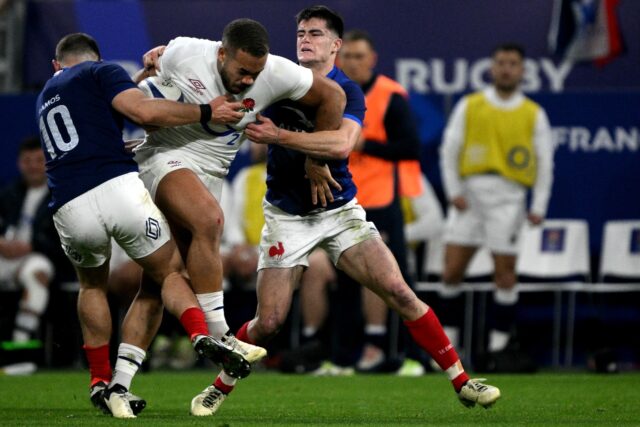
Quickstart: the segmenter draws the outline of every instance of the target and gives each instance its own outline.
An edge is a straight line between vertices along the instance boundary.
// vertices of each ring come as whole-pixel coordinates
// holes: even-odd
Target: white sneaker
[[[121,390],[108,390],[105,394],[104,400],[114,418],[136,418],[130,405],[129,398],[130,393],[124,390],[124,388]]]
[[[209,416],[214,414],[225,399],[226,399],[227,395],[212,385],[206,388],[200,393],[192,399],[190,413],[195,416]]]
[[[254,363],[264,358],[267,354],[267,350],[259,346],[254,345],[240,340],[236,337],[229,331],[220,339],[224,344],[228,345],[233,348],[233,351],[242,355],[245,360],[250,363]]]
[[[354,367],[344,367],[336,365],[329,361],[324,361],[319,368],[309,373],[314,376],[353,376],[355,373]]]
[[[356,369],[359,371],[372,371],[381,366],[385,361],[385,354],[383,350],[371,344],[366,344],[361,357],[356,364]]]
[[[423,365],[418,361],[412,359],[406,358],[403,362],[402,366],[398,370],[395,375],[406,377],[417,377],[421,376],[425,374],[425,369]]]
[[[478,379],[471,379],[463,386],[458,394],[459,399],[462,404],[468,407],[473,407],[477,403],[486,409],[493,405],[501,396],[500,390],[496,387],[481,383],[487,380],[483,378]]]

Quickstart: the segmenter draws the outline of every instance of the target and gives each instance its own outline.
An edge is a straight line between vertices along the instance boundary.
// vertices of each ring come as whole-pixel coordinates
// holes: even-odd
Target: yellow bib
[[[264,216],[262,206],[262,202],[267,190],[266,183],[266,163],[258,163],[247,168],[246,174],[244,208],[244,231],[245,237],[248,244],[254,245],[258,245],[260,241],[261,233],[264,223]]]
[[[536,177],[536,159],[533,144],[534,129],[539,107],[536,103],[526,98],[518,108],[510,110],[501,109],[490,103],[482,92],[469,95],[467,99],[465,138],[460,158],[460,172],[462,177],[477,174],[496,173],[530,188],[534,184]]]

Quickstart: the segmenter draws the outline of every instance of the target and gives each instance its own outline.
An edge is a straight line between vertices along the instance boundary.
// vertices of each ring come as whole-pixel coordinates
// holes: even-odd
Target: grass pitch
[[[337,426],[349,425],[370,426],[462,425],[474,426],[493,425],[513,426],[520,425],[554,426],[559,425],[640,425],[640,373],[611,375],[573,374],[492,375],[489,382],[501,388],[503,398],[489,411],[479,407],[468,409],[459,404],[449,383],[442,374],[432,374],[417,378],[401,378],[389,375],[375,375],[333,378],[256,373],[242,381],[214,417],[195,418],[189,415],[189,404],[192,397],[211,382],[212,376],[204,371],[172,372],[156,372],[138,375],[134,383],[133,391],[148,400],[148,407],[134,420],[119,420],[103,415],[91,406],[88,397],[88,372],[40,372],[28,377],[0,377],[0,425],[60,425],[87,426],[118,425],[155,426],[199,425],[232,427],[239,426]]]

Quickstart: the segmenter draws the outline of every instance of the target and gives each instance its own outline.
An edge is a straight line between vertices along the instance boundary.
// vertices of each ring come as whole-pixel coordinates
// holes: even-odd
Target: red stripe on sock
[[[224,393],[227,394],[231,393],[232,390],[233,392],[234,386],[225,384],[224,383],[220,378],[221,377],[217,377],[213,385],[218,389]]]
[[[252,340],[251,340],[248,334],[249,321],[248,321],[242,325],[235,335],[237,339],[238,339],[247,343],[251,344],[255,344],[256,343]]]
[[[97,347],[91,347],[84,344],[82,348],[84,349],[88,362],[91,377],[90,384],[91,387],[101,381],[105,382],[107,384],[111,381],[112,373],[109,356],[109,345],[107,344]]]
[[[462,372],[462,373],[452,380],[452,384],[456,392],[459,392],[460,390],[469,379],[469,377],[467,373],[466,372]]]
[[[421,317],[414,321],[406,321],[404,322],[413,338],[436,362],[444,371],[457,362],[459,359],[457,352],[446,335],[436,315],[430,307],[427,312]]]
[[[179,320],[182,325],[191,339],[198,335],[208,335],[209,333],[205,319],[204,314],[200,308],[195,307],[191,307],[184,311]]]

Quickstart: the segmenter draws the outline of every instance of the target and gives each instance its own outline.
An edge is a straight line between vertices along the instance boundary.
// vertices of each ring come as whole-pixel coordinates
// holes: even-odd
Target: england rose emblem
[[[241,111],[246,112],[252,112],[255,105],[255,101],[251,98],[246,98],[242,100],[243,107],[241,110]]]

